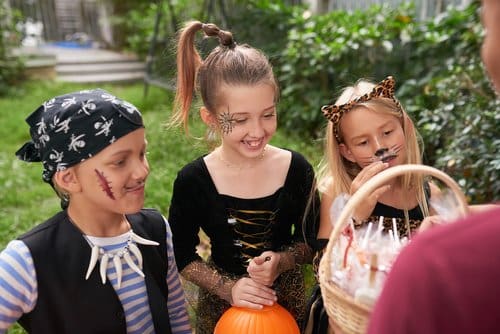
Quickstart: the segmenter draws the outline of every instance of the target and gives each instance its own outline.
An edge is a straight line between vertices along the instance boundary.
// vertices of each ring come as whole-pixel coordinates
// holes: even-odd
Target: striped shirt
[[[36,305],[38,295],[36,274],[32,256],[26,244],[19,240],[12,240],[0,254],[0,334],[3,333],[25,313],[32,311]],[[113,261],[108,261],[106,276],[114,288],[123,307],[125,314],[127,333],[132,334],[139,334],[154,333],[154,328],[148,300],[145,282],[144,278],[137,273],[122,259],[122,279],[120,288],[118,285],[116,272]],[[167,304],[172,334],[192,334],[186,307],[186,302],[173,252],[172,234],[169,226],[165,219],[166,227],[166,238],[168,266],[166,279],[168,288],[168,299]],[[92,243],[99,246],[107,252],[122,248],[127,245],[128,234],[108,238],[88,237]],[[130,254],[136,265],[138,261],[133,254]],[[99,270],[98,265],[93,270]]]

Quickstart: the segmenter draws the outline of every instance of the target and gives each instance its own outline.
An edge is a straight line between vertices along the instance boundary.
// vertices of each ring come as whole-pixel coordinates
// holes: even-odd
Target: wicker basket
[[[392,178],[408,173],[423,174],[432,176],[440,180],[452,190],[459,203],[460,216],[464,216],[467,212],[467,206],[465,197],[456,182],[446,174],[432,167],[421,165],[413,165],[409,164],[392,167],[378,174],[365,183],[351,198],[343,209],[330,236],[325,252],[319,266],[319,281],[323,299],[326,310],[329,317],[342,332],[348,334],[359,334],[365,332],[371,310],[370,306],[355,302],[354,297],[349,294],[342,289],[331,280],[332,274],[330,257],[334,246],[340,235],[343,224],[340,222],[346,222],[352,214],[355,207],[369,194]]]

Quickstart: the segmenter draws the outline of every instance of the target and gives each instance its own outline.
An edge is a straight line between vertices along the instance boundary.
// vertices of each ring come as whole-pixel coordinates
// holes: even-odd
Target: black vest
[[[86,334],[94,333],[123,334],[127,332],[124,311],[118,296],[109,281],[102,285],[97,264],[88,280],[84,280],[90,258],[91,248],[78,229],[69,221],[66,211],[62,211],[19,238],[26,244],[31,253],[35,266],[38,289],[38,296],[35,308],[29,313],[22,316],[18,321],[29,333]],[[143,269],[149,302],[156,334],[171,333],[167,304],[168,289],[166,284],[167,272],[166,233],[165,224],[160,214],[154,210],[146,209],[138,213],[127,217],[135,233],[147,239],[159,242],[160,246],[148,246],[138,245],[143,257]]]

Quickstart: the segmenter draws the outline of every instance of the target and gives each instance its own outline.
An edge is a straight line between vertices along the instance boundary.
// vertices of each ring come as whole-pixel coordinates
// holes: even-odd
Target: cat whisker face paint
[[[109,197],[113,200],[115,200],[115,198],[112,189],[111,184],[106,178],[103,173],[95,169],[95,173],[96,173],[99,184],[108,197]]]
[[[401,149],[401,147],[399,146],[394,146],[391,148],[382,148],[376,151],[373,157],[371,158],[373,162],[376,161],[388,162],[398,157],[398,153]]]

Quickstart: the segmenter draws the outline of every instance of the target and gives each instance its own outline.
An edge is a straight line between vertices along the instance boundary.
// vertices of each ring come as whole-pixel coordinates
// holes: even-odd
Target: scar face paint
[[[218,115],[217,119],[218,121],[223,134],[229,134],[232,130],[234,126],[235,120],[233,117],[233,113],[232,115],[228,110]]]
[[[109,185],[111,184],[106,178],[103,173],[95,169],[96,174],[98,179],[98,181],[102,189],[106,194],[109,197],[113,200],[116,200],[112,191],[112,187]]]

